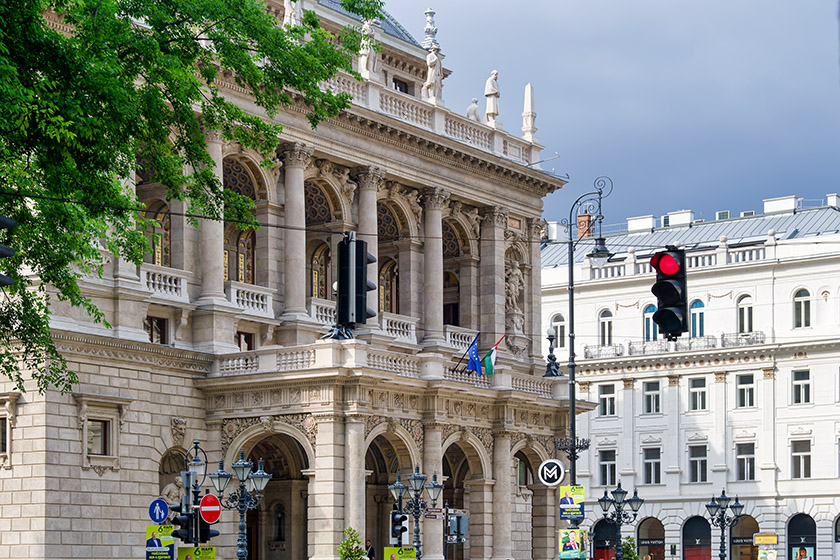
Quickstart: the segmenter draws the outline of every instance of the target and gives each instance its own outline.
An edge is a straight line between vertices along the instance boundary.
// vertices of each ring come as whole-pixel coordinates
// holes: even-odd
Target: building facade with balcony
[[[587,526],[593,531],[596,558],[613,558],[606,545],[615,541],[614,527],[603,523],[596,500],[618,483],[646,499],[637,522],[624,528],[624,536],[636,537],[641,554],[655,558],[710,559],[720,547],[719,530],[708,523],[705,505],[722,490],[745,505],[744,514],[725,544],[729,559],[756,559],[751,536],[757,532],[778,534],[778,558],[793,559],[804,546],[808,558],[832,558],[840,556],[840,436],[840,297],[840,210],[837,195],[828,195],[825,206],[804,208],[795,196],[764,200],[764,213],[710,221],[694,220],[691,211],[673,212],[657,227],[654,215],[629,219],[626,233],[606,237],[606,245],[615,254],[603,268],[593,268],[584,256],[593,242],[582,238],[575,255],[575,309],[579,392],[596,407],[578,418],[578,433],[592,441],[579,463],[578,477],[587,492]],[[663,340],[652,318],[657,302],[649,290],[656,279],[648,260],[668,244],[686,249],[690,331],[674,342]],[[550,238],[543,244],[543,327],[555,326],[559,334],[558,363],[568,359],[568,289],[566,235],[555,236],[559,225],[549,222]]]
[[[208,141],[216,172],[227,187],[253,199],[260,230],[244,233],[233,225],[200,219],[197,228],[185,219],[183,204],[166,199],[163,188],[141,168],[132,181],[156,228],[148,232],[151,253],[140,267],[111,258],[104,277],[84,277],[82,287],[105,314],[111,330],[94,323],[80,310],[54,305],[53,336],[80,382],[71,395],[3,392],[0,558],[144,558],[149,502],[161,494],[170,499],[183,491],[176,482],[192,440],[199,440],[211,459],[210,472],[221,457],[228,471],[241,450],[273,475],[259,509],[248,514],[249,559],[335,559],[344,528],[350,525],[374,543],[379,555],[388,543],[389,513],[394,503],[386,486],[418,467],[446,485],[439,504],[470,511],[468,542],[450,547],[450,558],[552,558],[555,554],[555,491],[533,483],[535,468],[555,451],[555,437],[566,434],[568,404],[565,389],[541,378],[540,253],[542,198],[565,182],[540,170],[533,112],[525,111],[523,136],[450,112],[439,98],[421,99],[429,52],[388,16],[373,27],[382,49],[364,70],[365,83],[341,74],[324,86],[353,94],[353,107],[311,129],[302,104],[290,107],[275,117],[285,128],[273,170],[259,167],[260,157],[210,132]],[[336,246],[345,231],[355,231],[378,261],[368,269],[377,286],[368,303],[379,315],[351,340],[322,339],[335,321]],[[461,358],[477,333],[482,354],[506,334],[492,378],[464,372]],[[320,15],[327,29],[356,23],[332,0],[298,0]],[[443,521],[423,520],[424,559],[443,559]],[[233,513],[224,512],[216,558],[234,558],[237,527]],[[219,81],[219,87],[233,101],[253,107],[237,84]],[[282,22],[284,2],[267,2]]]

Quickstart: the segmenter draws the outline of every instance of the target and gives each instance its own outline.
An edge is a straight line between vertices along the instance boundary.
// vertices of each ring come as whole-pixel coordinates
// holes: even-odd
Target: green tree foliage
[[[629,537],[622,540],[622,555],[625,560],[639,560],[638,549],[634,537]]]
[[[366,550],[364,549],[359,535],[357,531],[351,527],[347,527],[344,531],[346,537],[339,543],[338,552],[340,560],[367,560]]]
[[[0,3],[0,214],[16,219],[20,225],[0,241],[18,250],[17,256],[0,260],[0,271],[14,278],[16,284],[0,293],[0,370],[22,390],[26,373],[34,377],[41,392],[51,386],[67,392],[77,380],[54,345],[50,332],[50,307],[57,299],[80,308],[105,325],[104,314],[80,291],[80,277],[103,274],[103,249],[138,264],[149,249],[138,226],[144,225],[137,199],[123,180],[133,175],[138,161],[154,181],[165,186],[168,198],[185,201],[191,213],[240,221],[246,227],[255,227],[250,200],[224,189],[213,172],[204,132],[211,129],[263,154],[269,166],[283,127],[274,119],[280,109],[296,101],[306,104],[311,126],[349,106],[350,97],[319,86],[341,69],[352,72],[351,61],[363,44],[358,26],[332,34],[323,28],[313,12],[306,12],[301,26],[283,29],[261,0],[8,0]],[[250,91],[260,113],[252,113],[225,98],[216,85],[220,76]],[[341,0],[344,7],[366,19],[378,16],[383,0]]]

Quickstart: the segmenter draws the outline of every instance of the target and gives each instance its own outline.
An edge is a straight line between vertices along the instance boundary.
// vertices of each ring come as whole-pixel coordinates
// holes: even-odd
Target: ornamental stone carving
[[[314,149],[302,143],[297,142],[290,145],[282,152],[284,165],[288,168],[295,168],[306,169],[312,163],[312,154],[314,153]]]
[[[172,439],[172,445],[178,447],[183,447],[184,440],[185,438],[186,422],[185,418],[181,417],[176,417],[172,416],[170,420],[170,427]]]
[[[223,455],[227,452],[232,442],[242,433],[253,426],[261,426],[265,431],[274,432],[274,422],[284,423],[297,429],[307,437],[314,451],[316,448],[317,424],[311,414],[295,414],[229,419],[224,420],[221,425],[221,448]]]
[[[483,208],[483,219],[489,222],[488,224],[498,227],[506,227],[508,220],[508,212],[505,208],[497,206],[492,206]]]
[[[364,166],[354,169],[353,175],[356,179],[360,189],[367,190],[378,190],[385,176],[385,171],[378,167],[374,166]]]
[[[434,188],[426,189],[423,194],[423,206],[428,210],[442,210],[446,204],[449,198],[449,193],[443,189],[435,186]]]

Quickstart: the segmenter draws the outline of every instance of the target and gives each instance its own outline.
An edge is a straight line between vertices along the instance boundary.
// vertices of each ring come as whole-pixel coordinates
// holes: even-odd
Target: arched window
[[[753,332],[753,298],[749,295],[744,295],[737,301],[737,332],[740,334]]]
[[[658,327],[653,320],[653,315],[657,310],[656,306],[651,304],[645,307],[643,314],[644,326],[644,341],[646,342],[658,340]]]
[[[458,276],[454,271],[445,271],[443,274],[444,298],[443,312],[445,325],[459,326],[459,312],[460,290],[460,284]]]
[[[551,318],[550,326],[555,329],[556,339],[554,345],[555,348],[564,348],[567,334],[566,331],[565,318],[560,314],[556,314]]]
[[[691,337],[704,337],[704,303],[700,300],[696,300],[691,303],[690,307]]]
[[[799,289],[794,296],[794,328],[801,328],[810,327],[811,323],[811,309],[810,294],[808,290],[804,289]]]
[[[145,257],[145,261],[158,266],[171,267],[171,220],[169,208],[163,201],[156,201],[149,206],[145,213],[145,217],[153,222],[151,229],[147,229],[146,234],[149,244],[151,252]]]
[[[224,243],[224,280],[245,283],[254,284],[255,236],[253,229],[243,233],[235,224],[231,224],[226,228]]]
[[[613,333],[613,314],[608,310],[603,310],[599,315],[599,344],[602,346],[608,346],[612,345]]]
[[[331,256],[330,246],[325,243],[320,243],[313,252],[310,261],[310,282],[311,296],[317,298],[328,300],[333,300]]]
[[[379,305],[382,312],[399,314],[399,274],[397,262],[391,259],[386,259],[380,269],[379,278],[379,296],[380,300]]]
[[[683,558],[687,560],[711,559],[711,528],[708,521],[704,518],[699,516],[695,516],[688,519],[683,526],[682,532],[683,552]]]
[[[787,536],[788,548],[792,553],[792,557],[795,548],[797,555],[801,555],[800,549],[805,549],[805,558],[815,558],[816,536],[816,524],[813,518],[806,514],[800,513],[792,517],[788,524]]]

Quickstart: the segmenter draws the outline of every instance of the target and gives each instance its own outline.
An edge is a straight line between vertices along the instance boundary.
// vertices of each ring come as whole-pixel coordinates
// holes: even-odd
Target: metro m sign
[[[565,476],[565,466],[559,459],[547,459],[539,466],[538,473],[538,477],[541,483],[547,486],[556,486],[561,483]]]

